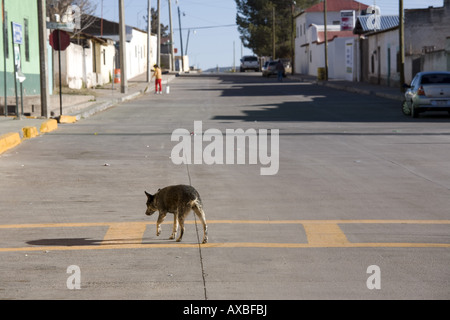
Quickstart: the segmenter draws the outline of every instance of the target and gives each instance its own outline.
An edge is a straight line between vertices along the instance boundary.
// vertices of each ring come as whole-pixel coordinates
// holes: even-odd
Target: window
[[[371,72],[372,74],[375,73],[375,58],[374,54],[372,54],[371,59]]]
[[[24,29],[25,35],[24,39],[25,43],[25,58],[28,63],[30,60],[30,52],[29,33],[29,21],[26,17],[24,20]]]
[[[421,79],[421,84],[449,84],[450,82],[450,76],[449,76],[445,74],[427,74],[429,75],[424,75]]]

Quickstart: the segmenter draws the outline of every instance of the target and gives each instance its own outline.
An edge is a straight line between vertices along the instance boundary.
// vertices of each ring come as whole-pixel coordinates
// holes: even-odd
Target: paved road
[[[0,299],[375,299],[450,299],[450,225],[450,117],[445,114],[429,114],[415,120],[402,116],[398,102],[355,94],[304,83],[266,79],[255,73],[238,75],[184,76],[172,81],[169,95],[148,95],[113,108],[76,124],[60,125],[59,130],[29,141],[3,154],[0,159]],[[194,217],[190,216],[183,241],[179,244],[169,240],[172,218],[168,217],[161,236],[156,237],[155,216],[145,217],[145,190],[151,193],[164,186],[178,183],[193,184],[201,194],[209,226],[209,244],[199,246]],[[246,145],[227,149],[227,130],[240,136],[238,129],[243,129]],[[191,164],[176,164],[184,151]],[[232,164],[244,153],[243,164]],[[262,168],[272,168],[263,176]]]

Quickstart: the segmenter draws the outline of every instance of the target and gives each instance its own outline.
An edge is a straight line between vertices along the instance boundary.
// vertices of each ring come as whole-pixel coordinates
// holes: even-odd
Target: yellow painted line
[[[209,243],[199,245],[203,248],[450,248],[450,244],[430,243],[350,243],[343,245],[338,244],[323,246],[325,245],[302,243],[262,243],[239,242],[235,243]],[[163,243],[141,244],[122,244],[100,245],[72,246],[52,246],[30,247],[8,248],[0,248],[0,252],[24,252],[47,251],[63,251],[86,250],[124,249],[145,249],[178,248],[198,248],[199,244],[193,243],[161,242]]]
[[[0,229],[12,229],[19,228],[17,229],[26,228],[50,228],[71,227],[82,227],[103,226],[109,226],[115,223],[113,222],[100,222],[98,223],[51,223],[29,224],[16,224],[4,225],[0,225]]]
[[[302,224],[302,225],[306,224],[310,225],[315,224],[392,224],[450,224],[450,220],[207,220],[207,224]],[[41,228],[74,227],[108,226],[116,224],[138,224],[151,225],[156,224],[156,221],[136,221],[134,222],[86,222],[64,223],[48,223],[26,224],[10,224],[0,225],[0,229],[17,228]],[[194,224],[195,220],[187,220],[184,224]],[[173,224],[172,218],[171,221],[165,221],[164,224]]]

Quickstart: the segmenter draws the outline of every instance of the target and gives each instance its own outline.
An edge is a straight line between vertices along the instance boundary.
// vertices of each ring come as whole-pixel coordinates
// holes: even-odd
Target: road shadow
[[[261,76],[257,73],[251,74],[213,74],[182,76],[201,78],[209,77],[220,81],[220,85],[193,89],[193,90],[218,92],[219,96],[224,98],[231,97],[243,98],[243,104],[247,104],[241,107],[239,115],[215,115],[212,120],[229,121],[243,121],[248,122],[261,121],[282,122],[286,121],[301,122],[360,122],[365,123],[388,122],[402,123],[427,122],[450,122],[450,115],[446,112],[428,112],[420,114],[420,118],[414,119],[402,114],[402,102],[371,95],[359,94],[312,83],[299,81],[287,78],[282,82],[278,82],[276,77],[266,78]],[[254,98],[256,102],[266,99],[269,102],[262,104],[248,104],[253,100],[244,98]]]

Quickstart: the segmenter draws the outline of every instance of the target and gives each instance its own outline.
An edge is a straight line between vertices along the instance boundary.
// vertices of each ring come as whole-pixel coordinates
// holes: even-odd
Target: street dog
[[[176,241],[181,242],[185,230],[184,221],[192,209],[197,216],[198,216],[203,226],[204,234],[202,243],[207,243],[208,239],[207,232],[207,227],[201,199],[199,194],[194,187],[186,185],[175,185],[159,189],[153,196],[145,191],[147,198],[147,209],[145,214],[149,216],[153,214],[157,211],[159,212],[157,223],[157,236],[161,235],[161,225],[168,213],[174,213],[174,220],[172,233],[169,239],[175,239],[178,229],[178,224],[181,228],[180,233]]]

